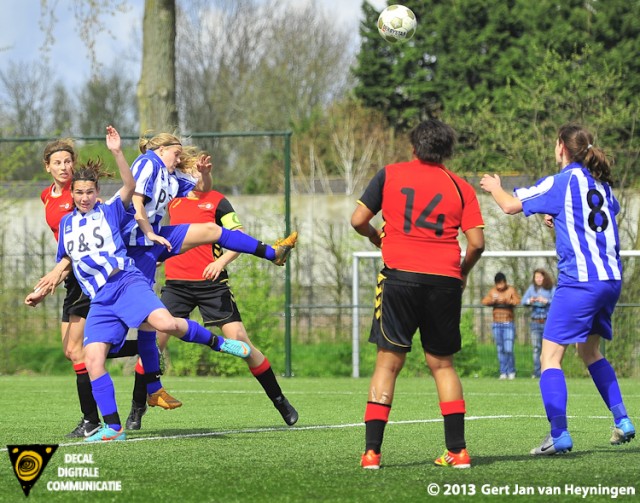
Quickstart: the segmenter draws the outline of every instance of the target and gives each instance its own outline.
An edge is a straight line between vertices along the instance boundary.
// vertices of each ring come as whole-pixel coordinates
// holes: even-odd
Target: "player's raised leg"
[[[296,244],[298,235],[295,231],[285,238],[279,239],[272,245],[266,244],[243,232],[235,230],[230,230],[220,226],[213,222],[190,224],[180,251],[182,253],[192,248],[200,245],[217,243],[224,248],[242,253],[252,254],[258,257],[267,259],[277,265],[282,266],[286,263],[288,257]]]

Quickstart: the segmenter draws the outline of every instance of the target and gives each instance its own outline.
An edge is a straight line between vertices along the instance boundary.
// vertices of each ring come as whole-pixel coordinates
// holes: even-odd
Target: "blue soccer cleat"
[[[572,450],[573,444],[571,437],[568,431],[563,431],[559,437],[554,437],[550,434],[547,435],[540,446],[531,450],[530,455],[552,455],[560,453],[565,453]]]
[[[236,340],[232,339],[228,339],[218,336],[222,341],[218,351],[224,353],[239,357],[245,359],[249,357],[251,353],[251,349],[249,345],[241,341]]]
[[[85,442],[102,442],[117,441],[121,441],[126,439],[126,435],[124,430],[121,426],[120,430],[115,430],[105,425],[99,430],[94,434],[86,438],[85,437]]]
[[[623,418],[618,423],[617,421],[612,429],[612,436],[610,440],[611,445],[619,445],[628,442],[635,437],[635,429],[632,423],[629,418]]]

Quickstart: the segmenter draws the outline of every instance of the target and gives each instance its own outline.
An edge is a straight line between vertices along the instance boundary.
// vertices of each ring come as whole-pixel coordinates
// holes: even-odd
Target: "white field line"
[[[293,433],[302,431],[323,430],[353,428],[364,427],[364,422],[352,423],[328,425],[318,425],[286,427],[251,428],[216,431],[204,433],[189,433],[165,436],[153,436],[128,438],[126,442],[164,441],[176,439],[183,439],[217,437],[223,436],[262,433],[275,432],[286,432]],[[490,416],[470,416],[464,417],[466,421],[505,419],[532,418],[538,418],[546,419],[546,415],[492,415]],[[425,424],[426,423],[438,423],[442,422],[442,418],[436,418],[432,419],[411,420],[395,421],[389,421],[389,425]],[[58,447],[75,447],[82,446],[86,447],[97,445],[109,444],[109,442],[101,442],[87,443],[83,441],[79,442],[65,443],[58,444]],[[566,416],[570,419],[601,419],[611,420],[611,416],[588,416],[584,417],[572,416]],[[0,452],[7,451],[7,448],[0,448]]]
[[[171,389],[177,394],[227,394],[231,395],[235,394],[242,395],[263,395],[265,391],[259,390],[219,390],[215,389],[207,390],[183,389],[177,387]],[[354,395],[366,396],[367,389],[366,387],[361,391],[287,391],[285,395],[327,395],[332,396],[339,395],[350,396]],[[498,396],[502,397],[509,396],[541,396],[539,391],[536,387],[536,390],[529,393],[515,392],[464,392],[464,396]],[[437,395],[437,391],[411,392],[405,392],[396,390],[393,396],[433,396]],[[570,393],[570,397],[578,397],[582,396],[589,397],[597,396],[595,389],[593,393]],[[625,401],[629,398],[640,398],[640,394],[623,393]]]

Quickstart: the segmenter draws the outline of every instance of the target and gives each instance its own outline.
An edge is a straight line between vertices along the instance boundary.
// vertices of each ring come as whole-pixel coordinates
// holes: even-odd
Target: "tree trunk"
[[[145,0],[143,27],[143,50],[141,75],[137,90],[141,134],[151,130],[156,132],[165,131],[172,132],[178,125],[176,102],[175,49],[176,27],[176,11],[175,0]]]

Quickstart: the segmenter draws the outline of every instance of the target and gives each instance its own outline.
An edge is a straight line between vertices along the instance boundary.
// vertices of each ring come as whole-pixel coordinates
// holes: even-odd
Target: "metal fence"
[[[321,243],[304,243],[292,257],[291,337],[287,347],[285,339],[285,312],[278,307],[266,313],[279,328],[268,335],[276,344],[278,351],[289,352],[288,357],[297,370],[296,375],[304,375],[300,355],[304,351],[315,353],[315,348],[331,346],[333,357],[325,365],[330,368],[339,358],[341,368],[347,369],[352,376],[366,375],[372,370],[371,359],[376,349],[367,343],[373,307],[377,274],[382,264],[378,252],[358,252],[358,260],[351,264],[352,251],[346,251],[338,266],[314,268],[313,261],[324,255]],[[38,235],[24,227],[24,238],[11,243],[0,243],[0,356],[4,362],[10,362],[25,341],[25,337],[48,337],[58,345],[59,315],[64,292],[63,288],[42,307],[34,310],[23,305],[23,298],[37,279],[53,265],[52,239],[48,231]],[[552,272],[555,268],[555,254],[551,252],[486,252],[472,273],[463,300],[465,318],[470,328],[465,344],[473,343],[475,364],[468,369],[471,375],[497,375],[497,359],[491,331],[491,308],[480,306],[480,299],[492,285],[494,273],[501,269],[522,295],[530,279],[531,272],[537,267],[544,266]],[[640,376],[640,302],[628,293],[616,310],[614,317],[615,339],[604,348],[620,375]],[[516,309],[517,357],[518,375],[528,376],[531,372],[531,355],[527,310]],[[283,271],[247,257],[239,268],[262,267],[272,276],[269,285],[272,295],[284,295]],[[624,252],[625,271],[634,271],[637,252]],[[235,291],[240,301],[251,296],[252,291]],[[576,363],[575,373],[581,375],[585,370]],[[633,292],[633,285],[625,285],[625,292]],[[258,228],[258,235],[264,230],[252,224],[249,228]],[[235,284],[238,271],[231,274]],[[338,234],[336,241],[340,242],[343,234]]]

